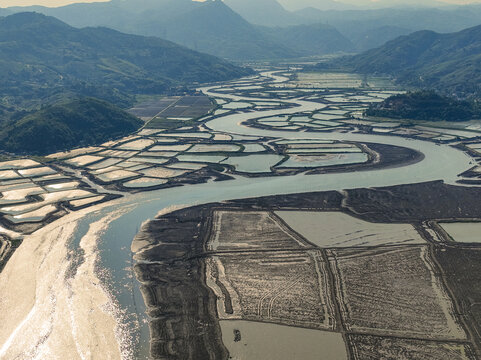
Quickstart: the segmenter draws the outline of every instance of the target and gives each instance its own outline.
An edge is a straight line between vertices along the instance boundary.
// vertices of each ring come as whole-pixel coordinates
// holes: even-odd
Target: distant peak
[[[21,20],[27,21],[31,20],[40,19],[44,20],[48,18],[49,17],[45,15],[40,13],[34,12],[20,12],[7,16],[6,18],[10,19],[12,21],[23,21]]]
[[[0,25],[4,28],[18,29],[25,27],[33,27],[41,24],[42,25],[48,24],[56,26],[65,27],[69,27],[68,25],[54,17],[48,16],[35,12],[19,12],[0,19]]]

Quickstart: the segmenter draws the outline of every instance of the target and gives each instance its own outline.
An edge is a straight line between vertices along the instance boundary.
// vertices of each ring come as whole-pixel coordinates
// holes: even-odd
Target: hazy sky
[[[90,2],[109,1],[107,0],[81,0],[83,1],[75,0],[0,0],[0,7],[21,6],[40,5],[52,7],[60,6],[78,2],[82,2],[85,3]],[[476,2],[480,2],[481,0],[441,0],[447,2],[460,4]],[[351,4],[356,2],[351,0]]]
[[[0,0],[0,7],[21,6],[39,5],[52,7],[56,7],[73,3],[83,2],[81,3],[99,2],[99,0],[86,0],[79,1],[73,0]],[[106,0],[100,0],[101,1],[108,1]]]

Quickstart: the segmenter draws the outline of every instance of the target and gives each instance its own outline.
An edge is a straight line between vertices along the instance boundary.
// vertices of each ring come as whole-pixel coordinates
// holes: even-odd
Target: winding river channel
[[[123,358],[147,359],[149,350],[149,332],[143,301],[138,284],[132,272],[133,257],[130,251],[132,240],[144,222],[155,217],[161,210],[175,207],[243,198],[292,193],[350,189],[364,187],[378,187],[441,180],[454,185],[458,175],[471,167],[469,156],[447,145],[439,145],[429,142],[396,137],[353,133],[316,133],[273,131],[250,128],[240,125],[243,121],[260,117],[320,110],[326,105],[300,100],[281,100],[298,106],[282,110],[239,113],[217,118],[205,124],[212,130],[225,133],[294,139],[304,138],[369,142],[402,146],[422,152],[425,156],[420,162],[402,167],[359,172],[253,178],[237,177],[233,180],[185,186],[130,195],[94,209],[75,219],[76,229],[66,241],[71,254],[82,253],[88,258],[89,250],[98,261],[96,268],[98,276],[99,269],[117,306],[116,315],[120,316],[125,327],[122,335],[122,326],[116,334],[117,340],[122,346]],[[41,306],[40,294],[37,288],[35,299],[26,310],[9,324],[11,335],[6,342],[0,336],[0,358],[14,349],[16,344],[21,345],[21,333],[29,326],[29,322],[37,321],[30,313]],[[200,89],[209,96],[244,101],[265,101],[265,99],[255,99],[215,92],[214,87]],[[94,224],[103,223],[102,229],[95,234],[96,246],[90,249],[81,244]],[[76,342],[78,358],[88,358],[86,348],[82,349],[85,343],[80,340]],[[37,351],[35,358],[41,359],[42,354],[55,353],[55,342],[49,342],[49,350]],[[279,83],[288,79],[270,72],[262,74]],[[75,296],[80,290],[71,285],[70,296]],[[51,326],[59,326],[63,322],[54,319]],[[56,297],[63,296],[61,291],[53,290]],[[62,261],[75,261],[70,258]],[[45,278],[46,283],[52,279]]]

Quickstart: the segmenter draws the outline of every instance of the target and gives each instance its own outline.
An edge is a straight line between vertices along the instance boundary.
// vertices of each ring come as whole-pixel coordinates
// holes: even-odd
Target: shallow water
[[[227,158],[225,157],[227,156],[219,155],[186,155],[188,154],[184,155],[177,156],[178,161],[183,162],[193,162],[212,163],[218,163]]]
[[[251,360],[255,359],[270,360],[343,360],[347,359],[346,349],[342,335],[338,333],[315,330],[265,323],[234,320],[221,320],[220,324],[222,332],[222,339],[230,354],[230,358],[236,360]],[[236,339],[234,331],[238,334]]]
[[[254,106],[250,103],[242,102],[231,102],[231,103],[224,105],[223,106],[224,109],[234,110],[238,109],[242,109]]]
[[[299,148],[289,149],[285,152],[288,154],[310,154],[314,153],[315,154],[320,153],[318,154],[323,154],[352,153],[350,154],[357,153],[362,153],[362,149],[355,147],[337,147],[335,148]]]
[[[341,212],[317,212],[295,211],[277,211],[276,214],[280,217],[295,231],[302,235],[310,242],[322,248],[339,247],[372,246],[410,244],[424,244],[426,243],[411,224],[383,224],[367,222],[350,216]]]
[[[441,223],[439,224],[451,237],[454,241],[462,243],[481,243],[481,223],[477,222],[470,223],[462,222],[456,223]]]
[[[240,172],[251,173],[266,173],[270,172],[272,167],[279,163],[283,158],[283,156],[271,154],[266,154],[264,155],[252,155],[237,157],[231,157],[226,160],[221,162],[221,164],[228,164],[234,166],[236,170]]]

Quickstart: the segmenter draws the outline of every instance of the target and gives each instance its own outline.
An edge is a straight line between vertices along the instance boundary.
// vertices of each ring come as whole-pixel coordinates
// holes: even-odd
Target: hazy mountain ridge
[[[159,36],[163,36],[174,42],[218,56],[226,58],[239,60],[256,59],[269,59],[295,57],[300,55],[283,44],[275,43],[261,31],[221,2],[213,1],[204,4],[178,16],[170,21],[160,24],[156,21],[152,31],[160,31]]]
[[[163,0],[155,1],[145,0],[125,1],[115,0],[110,2],[75,4],[57,8],[34,7],[28,8],[48,15],[54,16],[76,27],[103,26],[111,28],[124,32],[147,36],[156,36],[199,51],[226,58],[242,60],[249,59],[284,58],[295,57],[299,55],[281,44],[273,43],[271,39],[220,1],[195,2],[190,0]],[[19,11],[19,8],[10,8],[10,11]]]
[[[420,31],[407,36],[403,36],[391,41],[380,47],[345,60],[344,64],[358,72],[365,73],[380,73],[389,74],[396,78],[402,84],[426,88],[434,88],[446,93],[450,93],[462,96],[481,95],[481,25],[455,33],[441,34],[430,31]]]
[[[443,1],[429,0],[379,0],[375,1],[367,0],[346,0],[342,1],[332,0],[277,0],[287,9],[293,11],[299,10],[310,7],[311,8],[315,8],[321,10],[343,10],[366,9],[395,8],[444,8],[453,5]]]
[[[189,0],[114,0],[109,2],[76,4],[55,8],[35,7],[6,9],[12,13],[29,9],[56,17],[75,27],[98,26],[105,26],[119,31],[147,36],[157,36],[199,51],[230,59],[245,60],[289,58],[312,55],[312,49],[318,47],[330,53],[338,52],[338,47],[328,48],[329,39],[323,38],[324,46],[318,46],[316,42],[303,40],[307,47],[297,47],[296,51],[276,37],[271,36],[273,29],[263,29],[258,26],[268,26],[274,28],[283,28],[282,33],[289,38],[294,38],[299,31],[294,26],[309,25],[315,28],[321,24],[333,26],[355,46],[353,50],[364,50],[382,45],[386,41],[401,35],[425,28],[443,32],[457,31],[467,27],[477,25],[481,16],[481,10],[474,7],[450,8],[446,10],[405,8],[401,9],[349,10],[340,3],[341,9],[324,11],[312,8],[293,12],[286,10],[275,0],[238,0],[197,2]]]
[[[308,8],[311,8],[321,10],[346,10],[355,9],[358,7],[354,4],[350,4],[338,1],[332,0],[278,0],[279,3],[286,9],[290,11],[296,11]]]
[[[297,11],[286,10],[281,4],[289,4],[287,0],[236,0],[199,2],[188,0],[113,0],[109,2],[75,4],[57,8],[34,7],[24,8],[9,8],[4,11],[17,12],[29,9],[56,17],[75,27],[103,26],[115,29],[119,31],[147,36],[157,36],[202,52],[225,58],[239,60],[255,60],[289,58],[313,55],[315,47],[324,51],[314,55],[339,52],[339,46],[329,48],[328,44],[333,42],[326,38],[314,42],[307,36],[302,41],[306,46],[294,48],[283,41],[279,41],[280,36],[272,36],[273,29],[282,28],[282,34],[287,35],[285,39],[295,38],[300,31],[293,26],[311,25],[314,32],[320,24],[329,25],[335,28],[345,37],[342,41],[341,51],[345,51],[346,39],[355,46],[350,51],[363,51],[380,46],[386,42],[399,36],[426,29],[441,32],[452,32],[478,25],[481,21],[481,5],[459,6],[446,6],[430,0],[412,2],[411,6],[399,7],[399,3],[379,2],[372,8],[352,5],[330,0],[321,1],[318,5],[310,0],[302,2],[312,7],[303,9],[298,5],[289,7]],[[266,30],[265,25],[272,28]]]
[[[36,98],[40,101],[48,101],[48,97],[55,97],[57,93],[71,93],[98,97],[125,106],[131,101],[128,96],[138,93],[159,93],[183,86],[188,83],[218,81],[230,79],[250,74],[250,70],[237,67],[223,60],[196,52],[157,38],[129,35],[105,28],[92,28],[76,29],[54,18],[34,13],[20,13],[0,19],[0,77],[2,81],[0,88],[0,94],[20,106],[28,98]]]
[[[356,50],[363,51],[383,45],[387,41],[392,40],[401,35],[407,35],[416,31],[427,30],[446,33],[460,31],[467,28],[479,25],[481,21],[481,5],[468,5],[470,6],[449,7],[441,9],[433,8],[395,8],[381,9],[336,11],[338,10],[321,11],[314,8],[297,11],[296,14],[303,17],[307,23],[325,23],[333,26],[356,46]]]
[[[304,19],[287,10],[276,0],[224,0],[224,3],[241,16],[252,24],[266,26],[279,27],[283,27],[295,25],[300,25],[305,23]]]
[[[355,48],[354,44],[335,28],[331,26],[323,24],[313,24],[311,25],[300,25],[283,28],[264,28],[263,31],[274,39],[274,41],[281,42],[290,48],[294,50],[303,56],[312,56],[324,54],[329,54],[341,52],[354,52]]]

